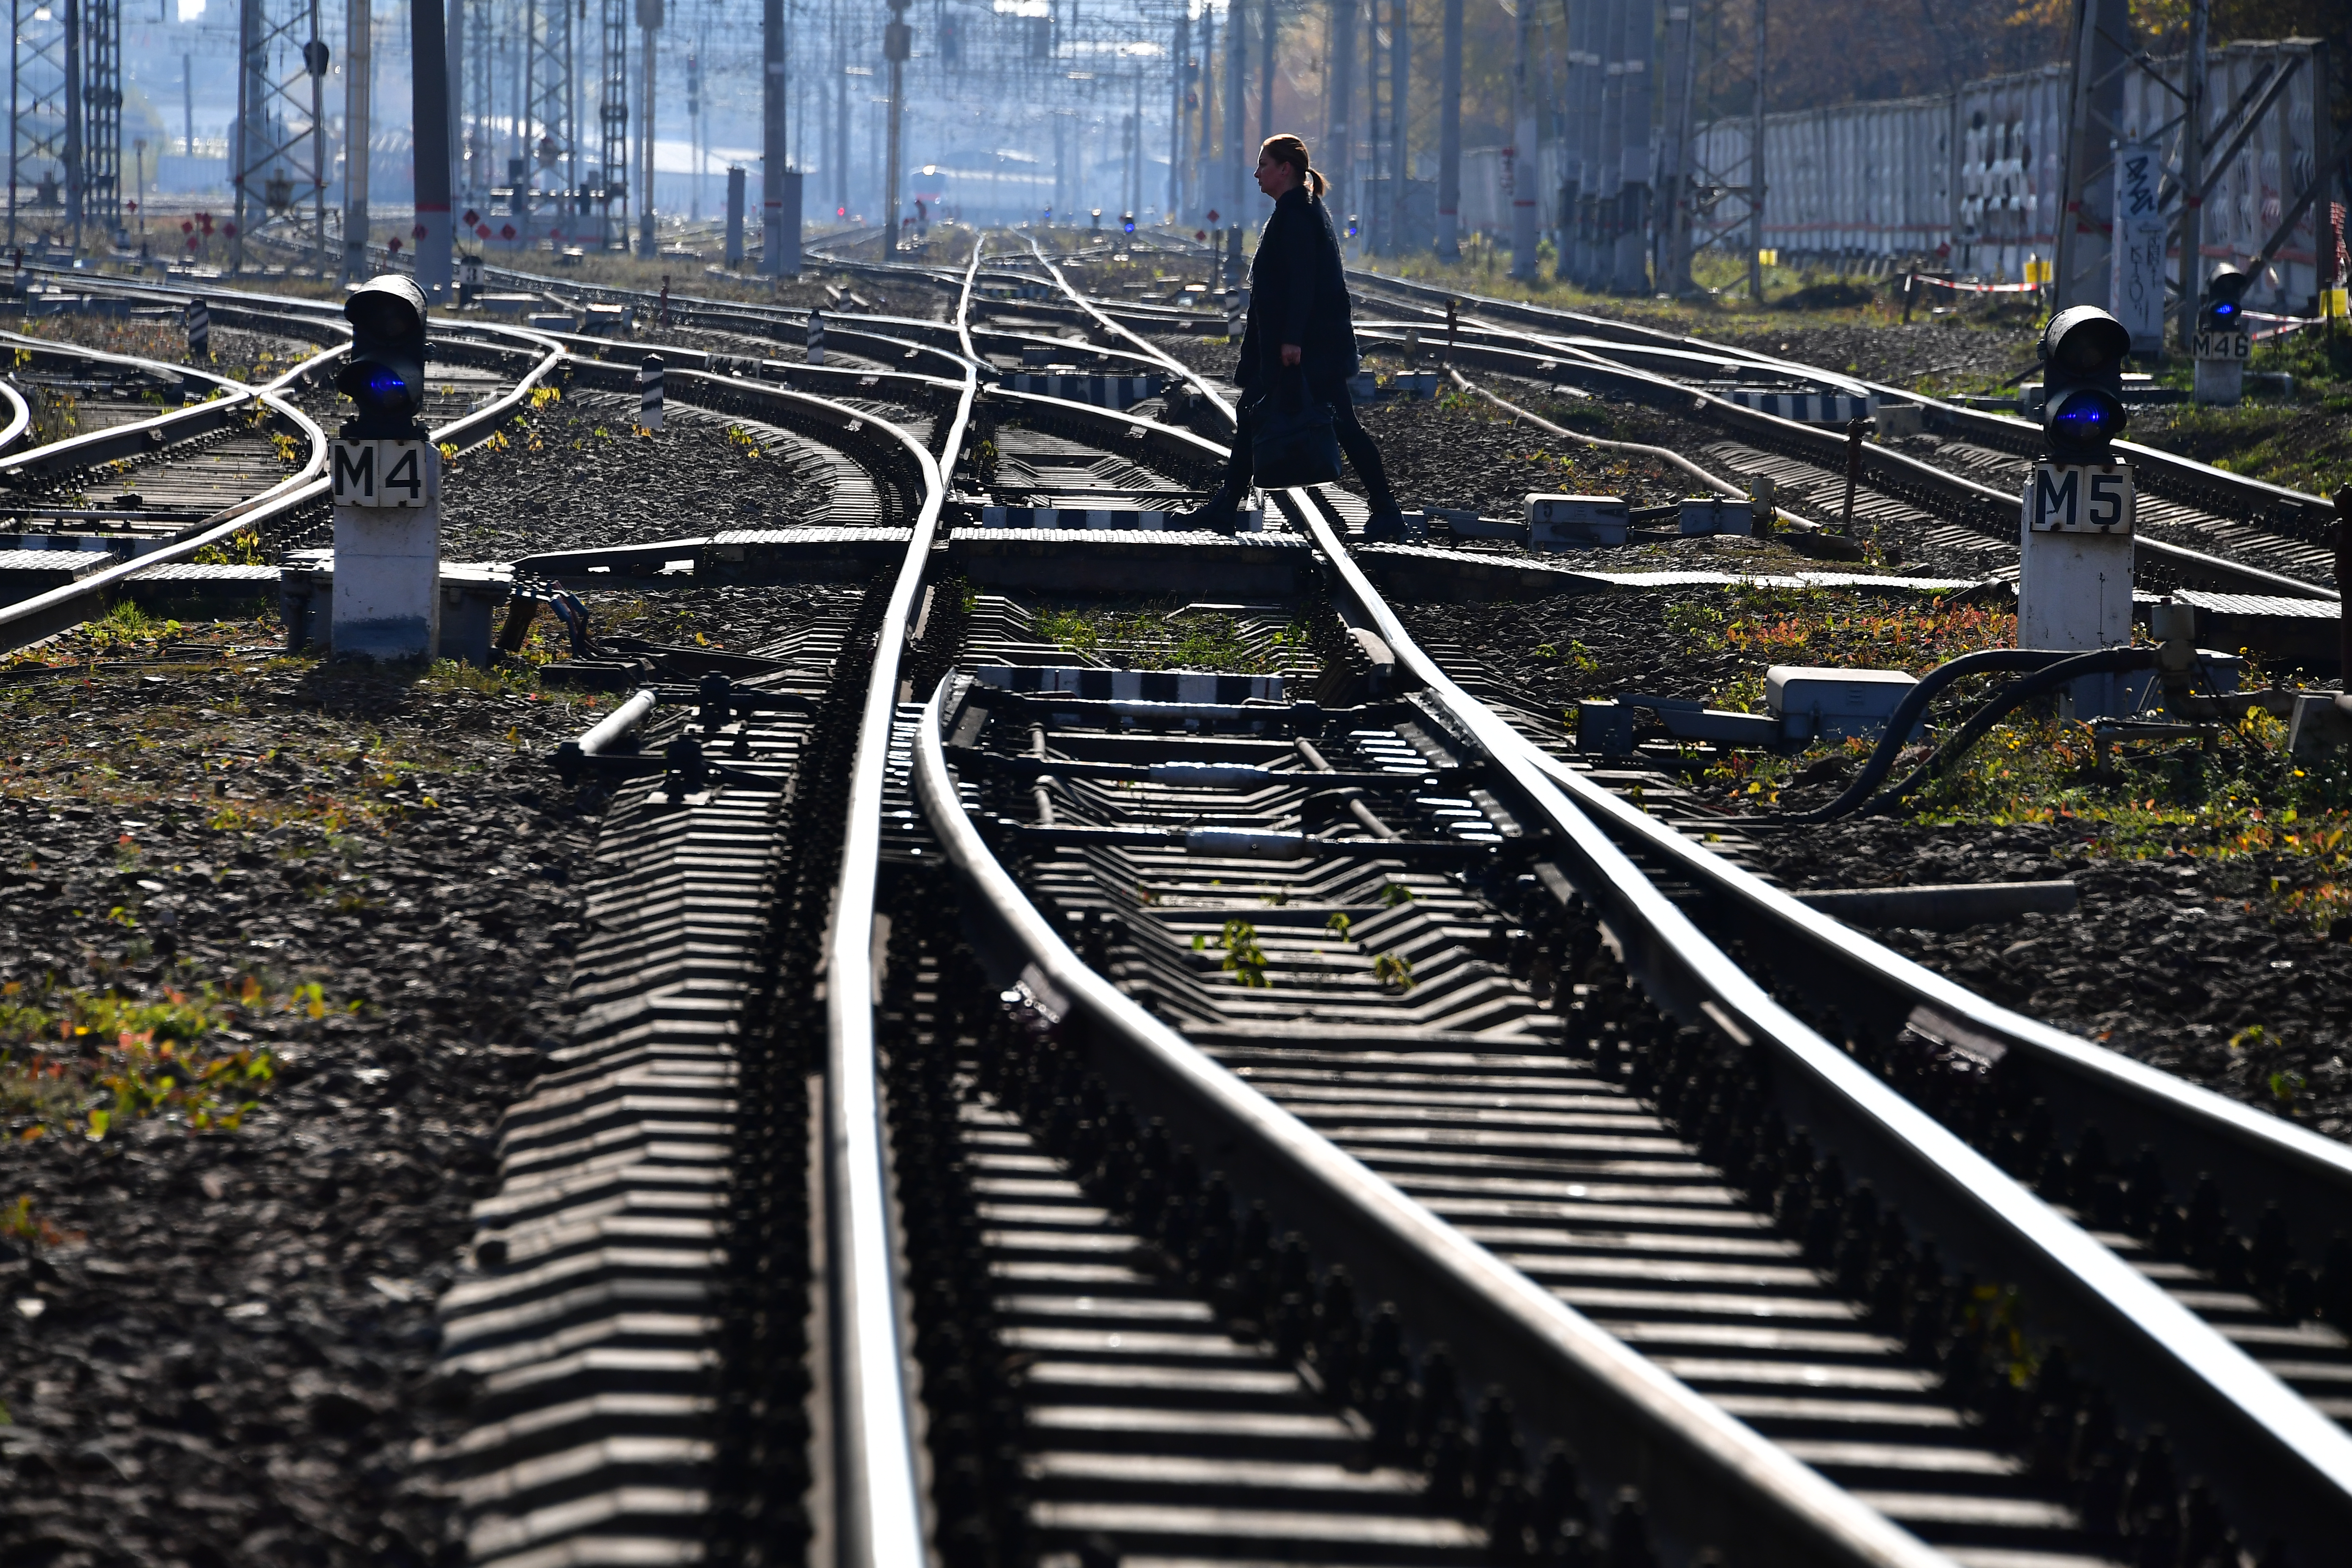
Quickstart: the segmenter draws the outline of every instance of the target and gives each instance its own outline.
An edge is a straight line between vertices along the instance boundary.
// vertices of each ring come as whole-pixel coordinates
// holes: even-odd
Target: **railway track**
[[[769,1411],[767,1436],[805,1457],[815,1550],[853,1561],[907,1561],[922,1531],[950,1562],[1102,1552],[1200,1561],[1449,1562],[1612,1547],[1612,1561],[1676,1560],[1728,1542],[1757,1561],[2119,1562],[2277,1529],[2335,1506],[2342,1432],[2188,1310],[2210,1284],[2170,1264],[2170,1295],[1801,1022],[1689,924],[1610,840],[1646,831],[1429,665],[1360,574],[1319,497],[1286,497],[1266,547],[1320,565],[1230,616],[1276,669],[1297,624],[1321,627],[1319,674],[1184,681],[1080,667],[1037,632],[1024,592],[925,589],[911,560],[890,583],[877,652],[914,645],[944,678],[928,693],[877,656],[847,767],[823,1067],[803,1079],[816,1122],[767,1113],[809,1183],[811,1309],[778,1313],[812,1338],[810,1440]],[[483,1473],[478,1559],[552,1549],[563,1527],[617,1541],[689,1528],[670,1517],[760,1490],[706,1389],[802,1385],[722,1346],[703,1358],[606,1357],[649,1388],[672,1366],[671,1446],[561,1443],[628,1424],[569,1380],[562,1422],[496,1426],[552,1492],[538,1508]],[[693,1229],[683,1200],[619,1196],[590,1184],[573,1212],[487,1209],[489,1274],[517,1268],[516,1243],[617,1257],[632,1236],[742,1246],[730,1217]],[[977,416],[1024,486],[1056,458],[1104,477],[1139,422],[1100,407],[997,392]],[[2093,1173],[2083,1129],[2123,1126],[2112,1060],[2041,1103],[2061,1170]],[[2051,1075],[2075,1044],[1944,989],[1934,999]],[[564,1090],[604,1117],[662,1119],[648,1056],[633,1083],[582,1072]],[[1161,584],[1111,531],[1049,537],[1059,557],[1106,556],[1092,584]],[[2232,1123],[2245,1169],[2334,1156]],[[716,1118],[750,1059],[716,1070],[669,1085]],[[2213,1121],[2219,1101],[2180,1089],[2147,1116]],[[946,559],[997,574],[970,532],[955,531]],[[952,329],[968,359],[982,351],[967,307]],[[703,715],[704,755],[728,732]],[[1654,863],[1681,840],[1635,844]]]
[[[1843,430],[1790,420],[1727,400],[1733,388],[1917,405],[1925,427],[1919,436],[1865,447],[1859,518],[1943,530],[1935,542],[1977,549],[1993,563],[2014,562],[2015,500],[2039,447],[2039,431],[2029,424],[1750,351],[1604,319],[1505,301],[1472,300],[1463,314],[1454,358],[1544,384],[1562,383],[1633,396],[1725,432],[1704,453],[1725,475],[1763,473],[1803,491],[1830,491],[1843,477]],[[2126,441],[2117,447],[2134,466],[2142,488],[2139,577],[2160,585],[2292,597],[2332,596],[2331,503]],[[1444,323],[1446,295],[1406,281],[1355,273],[1352,280],[1366,301],[1405,309],[1405,317],[1372,336],[1397,342],[1406,323],[1425,331]]]
[[[1330,494],[1274,496],[1259,535],[970,527],[975,505],[1164,500],[1203,487],[1215,442],[1151,414],[982,385],[984,368],[1083,321],[1098,366],[1154,365],[1209,429],[1231,410],[1132,323],[1032,258],[1062,299],[979,301],[976,249],[949,322],[858,323],[860,364],[826,369],[667,347],[672,396],[789,430],[874,498],[842,525],[689,540],[698,578],[819,577],[751,654],[630,646],[656,678],[560,761],[610,796],[570,1042],[509,1116],[467,1274],[446,1301],[443,1385],[474,1426],[436,1458],[478,1562],[727,1560],[1402,1563],[1525,1561],[2041,1564],[2324,1561],[2352,1511],[2352,1354],[2331,1319],[2352,1275],[2326,1230],[2352,1184],[2347,1151],[1973,997],[1815,914],[1601,786],[1505,691],[1481,700],[1420,647],[1370,583]],[[1073,656],[1038,617],[1069,597],[1175,595],[1256,676],[1121,669],[1175,639],[1132,618],[1096,656]],[[541,369],[619,388],[633,372],[551,339]]]
[[[70,572],[71,580],[0,605],[0,636],[17,647],[103,613],[131,579],[188,578],[256,569],[192,564],[196,554],[249,531],[272,550],[312,542],[327,530],[326,435],[305,401],[328,408],[333,365],[347,338],[337,310],[315,300],[264,300],[223,289],[210,297],[215,321],[319,347],[268,383],[247,384],[205,372],[36,339],[18,340],[33,365],[92,376],[127,394],[98,416],[99,428],[0,458],[0,508],[12,505],[18,522],[4,553],[23,569],[47,568],[63,550],[110,563]],[[437,419],[433,437],[463,447],[488,436],[565,363],[561,345],[528,334],[470,328],[436,333],[428,363],[427,416]],[[154,414],[120,417],[149,391],[187,381],[215,395]],[[152,298],[161,291],[109,279],[110,291]],[[99,481],[116,488],[93,499]]]
[[[1030,929],[1020,956],[1035,1015],[975,1035],[963,1067],[978,1092],[961,1104],[967,1153],[1020,1143],[1015,1132],[1045,1142],[1067,1162],[1039,1190],[1069,1204],[1068,1226],[1093,1216],[1060,1180],[1093,1174],[1094,1205],[1148,1239],[1143,1274],[1185,1276],[1188,1242],[1230,1220],[1181,1215],[1181,1184],[1171,1201],[1135,1169],[1181,1160],[1170,1150],[1181,1129],[1236,1162],[1234,1121],[1264,1123],[1265,1108],[1207,1117],[1187,1099],[1210,1098],[1198,1080],[1210,1072],[1200,1058],[1154,1070],[1118,1059],[1104,1035],[1139,1037],[1172,1026],[1426,1211],[1455,1218],[1527,1277],[1621,1333],[1619,1344],[1651,1345],[1684,1385],[1962,1561],[2014,1552],[2108,1558],[2179,1544],[2167,1531],[2210,1535],[2217,1517],[2198,1488],[2163,1517],[2131,1517],[2132,1499],[2115,1489],[2137,1477],[2169,1473],[2177,1484],[2190,1464],[2143,1432],[2137,1450],[2053,1458],[2053,1426],[2099,1431],[2116,1407],[2100,1395],[2084,1394],[2079,1340],[2071,1373],[2065,1358],[2043,1356],[2025,1394],[2003,1394],[1969,1342],[2000,1319],[1981,1303],[2009,1298],[1960,1290],[1979,1302],[1928,1331],[1906,1320],[1902,1262],[1912,1279],[1945,1266],[1922,1262],[1916,1231],[1892,1271],[1870,1250],[1873,1226],[1887,1226],[1897,1182],[1882,1164],[1878,1183],[1860,1200],[1848,1174],[1872,1161],[1856,1145],[1825,1157],[1818,1144],[1780,1155],[1779,1178],[1753,1175],[1753,1129],[1734,1131],[1740,1116],[1717,1076],[1753,1052],[1769,1031],[1723,1026],[1723,1019],[1668,973],[1681,965],[1652,921],[1624,915],[1562,930],[1559,911],[1594,899],[1588,880],[1600,863],[1565,873],[1557,863],[1511,877],[1523,901],[1490,885],[1463,898],[1458,883],[1405,900],[1387,891],[1412,886],[1415,872],[1384,869],[1376,877],[1357,868],[1389,850],[1390,865],[1407,868],[1437,849],[1437,834],[1472,839],[1524,837],[1543,808],[1451,781],[1505,758],[1516,737],[1491,716],[1422,702],[1402,728],[1335,728],[1311,710],[1306,722],[1320,722],[1324,739],[1286,733],[1284,716],[1271,709],[1255,715],[1191,713],[1176,736],[1166,728],[1174,714],[1160,715],[1160,736],[1121,730],[1134,716],[1066,699],[1002,691],[997,677],[981,684],[942,689],[925,762],[925,805],[967,880],[990,889],[982,924]],[[2100,1124],[2116,1134],[2136,1114],[2163,1124],[2170,1133],[2202,1127],[2198,1158],[2246,1136],[2267,1147],[2237,1150],[2231,1174],[2284,1176],[2306,1159],[2343,1181],[2342,1152],[2248,1123],[2261,1121],[1940,987],[1938,999],[1969,1017],[1948,1019],[1942,1040],[1919,1001],[1922,977],[1878,951],[1840,969],[1823,990],[1880,971],[1880,992],[1914,999],[1883,1037],[2011,1052],[2053,1080],[2090,1063],[2089,1081],[2066,1093],[2083,1130]],[[2192,1305],[2213,1320],[2199,1334],[2208,1350],[2231,1339],[2261,1349],[2294,1342],[2329,1348],[2315,1361],[2281,1366],[2327,1406],[2335,1407],[2343,1342],[2321,1324],[2280,1321],[2246,1291],[2219,1290],[2179,1261],[2109,1231],[2104,1244],[2048,1230],[2039,1238],[2053,1252],[2069,1253],[2122,1316],[2181,1327]],[[1039,1505],[1035,1518],[1072,1528],[1118,1518],[1152,1542],[1145,1550],[1201,1551],[1205,1514],[1171,1498],[1181,1486],[1150,1479],[1150,1468],[1081,1454],[1039,1461],[1031,1476],[1057,1498],[1089,1477],[1106,1488],[1090,1506],[1065,1510]],[[1350,1332],[1318,1347],[1311,1322],[1282,1321],[1281,1302],[1260,1298],[1235,1315],[1214,1268],[1191,1274],[1198,1299],[1181,1310],[1212,1314],[1314,1373],[1327,1358],[1344,1368],[1375,1336],[1349,1344]],[[2100,1138],[2079,1140],[2038,1175],[2063,1203],[2068,1173],[2081,1178],[2081,1212],[2095,1226],[2119,1194],[2101,1168]],[[1624,1026],[1622,973],[1611,962],[1580,979],[1577,955],[1620,946],[1654,996],[1679,1016],[1648,1020],[1644,1044],[1612,1043]],[[1315,1511],[1311,1468],[1298,1470],[1303,1494],[1263,1515],[1243,1505],[1223,1550],[1264,1551],[1250,1531],[1282,1532]],[[1087,1256],[1082,1238],[1055,1238],[1051,1209],[1004,1213],[1008,1266],[1029,1249]],[[1098,1090],[1087,1101],[1082,1073],[1098,1073],[1168,1119],[1155,1142],[1129,1111],[1124,1162],[1102,1142],[1117,1144],[1116,1114]],[[1576,801],[1622,837],[1656,841],[1639,846],[1655,855],[1673,837],[1583,782]],[[1351,825],[1330,796],[1362,796],[1361,775],[1384,770],[1410,783],[1372,813],[1402,838]],[[1006,1037],[1066,1036],[1078,1016],[1087,1040],[1076,1051],[1039,1049],[1045,1065],[1008,1073],[995,1062]],[[1234,824],[1267,836],[1252,847],[1265,861],[1215,858],[1216,836],[1171,825]],[[2275,1407],[2281,1419],[2323,1448],[2341,1439],[2311,1405]],[[2060,1215],[2019,1188],[1998,1200],[2025,1229]],[[1990,1165],[1970,1166],[1965,1150],[1947,1144],[1929,1163],[1967,1169],[1979,1199],[1999,1177]],[[1533,1482],[1507,1510],[1553,1521],[1559,1493]],[[1841,1052],[1797,1043],[1808,1031],[1789,1018],[1786,1058],[1834,1067]],[[1166,1474],[1252,1495],[1232,1467],[1216,1475],[1174,1464]],[[1400,649],[1411,641],[1364,584],[1360,606]],[[1523,1432],[1496,1436],[1523,1479],[1538,1473]],[[1440,1511],[1494,1526],[1495,1490]],[[2275,1385],[2244,1362],[2227,1381],[2260,1403]],[[1912,1218],[1939,1235],[1948,1258],[1963,1222],[1949,1213]],[[1340,824],[1347,848],[1297,838],[1318,816]],[[2112,1245],[2173,1288],[2169,1296],[2145,1277],[2126,1284]],[[1820,1125],[1847,1121],[1822,1099],[1807,1098],[1805,1119]],[[1117,1385],[1102,1363],[1055,1376]],[[1918,1095],[1956,1124],[1971,1121],[1932,1090]],[[1848,1042],[1872,1047],[1869,1022],[1843,1019]],[[1295,1314],[1324,1311],[1313,1289],[1290,1293]],[[2046,1275],[2021,1289],[2022,1300],[2065,1290]],[[990,878],[982,859],[1003,855],[1022,876]],[[1502,1434],[1505,1426],[1482,1408],[1464,1427]],[[2011,1258],[1974,1280],[2043,1267]],[[1556,784],[1581,782],[1556,763],[1535,763]],[[1785,908],[1752,922],[1793,935]],[[1346,1536],[1319,1542],[1327,1560],[1345,1560]],[[1116,1252],[1131,1244],[1114,1229],[1097,1239]],[[1452,684],[1423,661],[1428,692]],[[1037,1171],[1024,1145],[1006,1169]],[[1060,966],[1046,960],[1055,939],[1069,937]],[[1312,782],[1328,769],[1346,782],[1334,791]],[[1472,1026],[1448,1030],[1448,1009],[1462,1009]],[[2210,1209],[2221,1200],[2210,1181],[2196,1202]],[[951,754],[962,774],[962,799],[945,769]],[[1978,1136],[2017,1167],[2018,1150]],[[1351,1392],[1360,1402],[1376,1398],[1359,1373]],[[1213,751],[1208,734],[1223,720],[1227,738]],[[1017,1235],[1010,1222],[1024,1216],[1041,1229]],[[2042,1399],[2042,1377],[2070,1397]],[[1000,948],[992,971],[1017,972]],[[1318,1226],[1330,1217],[1328,1206],[1309,1205]],[[1828,937],[1832,922],[1816,921],[1812,937]],[[1067,1123],[1096,1128],[1071,1141]],[[1787,1138],[1785,1118],[1764,1141]],[[1913,1186],[1906,1200],[1937,1207]],[[1523,1386],[1525,1368],[1498,1382]],[[1354,1413],[1378,1430],[1366,1403]],[[2164,1111],[2145,1102],[2148,1096],[2172,1102]],[[1029,662],[1054,655],[1033,644]]]

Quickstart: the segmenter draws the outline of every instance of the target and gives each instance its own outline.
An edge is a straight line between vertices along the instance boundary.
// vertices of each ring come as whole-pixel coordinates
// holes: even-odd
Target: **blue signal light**
[[[2223,300],[2214,301],[2210,307],[2211,313],[2216,317],[2224,319],[2235,316],[2238,312],[2239,307],[2231,301]]]
[[[409,405],[409,384],[383,364],[368,364],[367,376],[360,386],[360,401],[371,402],[381,409],[394,409]]]
[[[2105,447],[2121,432],[2128,419],[2123,405],[2109,393],[2095,389],[2084,389],[2064,395],[2045,423],[2054,443],[2069,450],[2086,451]]]

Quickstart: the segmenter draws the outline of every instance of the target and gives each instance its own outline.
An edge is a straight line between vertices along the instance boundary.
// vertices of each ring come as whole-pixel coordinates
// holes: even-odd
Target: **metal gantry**
[[[72,27],[80,51],[79,181],[72,205],[78,247],[83,224],[94,225],[110,240],[120,228],[121,210],[121,78],[120,0],[72,0],[79,25]]]
[[[78,0],[66,0],[62,10],[47,0],[11,0],[15,44],[10,134],[9,242],[13,247],[26,237],[56,236],[68,225],[68,132],[73,121],[69,102],[75,73],[68,46],[67,19]]]
[[[576,205],[575,194],[580,186],[580,162],[574,94],[573,0],[526,0],[526,93],[530,165],[526,168],[526,182],[533,195],[532,206],[539,196],[551,196],[560,222]]]
[[[121,217],[121,22],[119,0],[12,0],[13,49],[9,155],[9,244],[29,237],[68,236],[78,247],[85,224],[97,224],[110,239]]]
[[[320,37],[318,0],[242,0],[239,16],[238,109],[231,160],[236,231],[230,237],[233,269],[244,266],[246,239],[265,211],[281,215],[294,210],[303,195],[310,196],[315,212],[322,200],[325,183],[321,93],[327,61],[325,47]],[[312,240],[323,247],[323,222]]]
[[[602,0],[602,77],[600,97],[600,163],[595,195],[603,218],[602,244],[608,247],[618,238],[625,239],[628,228],[629,31],[633,16],[633,0]]]

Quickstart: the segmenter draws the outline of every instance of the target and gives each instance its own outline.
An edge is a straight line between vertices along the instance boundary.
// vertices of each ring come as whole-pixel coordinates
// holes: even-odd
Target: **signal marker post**
[[[425,390],[425,298],[410,278],[395,274],[373,279],[352,294],[344,308],[354,330],[352,348],[336,385],[358,405],[331,446],[335,564],[331,638],[335,652],[385,660],[428,658],[437,650],[439,626],[438,544],[440,458],[420,420]]]
[[[2045,373],[2043,415],[2045,454],[2030,477],[2022,505],[2017,645],[2021,647],[2083,652],[2126,645],[2131,637],[2135,500],[2132,469],[2113,458],[2112,445],[2127,420],[2121,396],[2121,366],[2132,344],[2127,329],[2109,312],[2085,305],[2058,313],[2046,327],[2040,348]],[[2121,708],[2117,678],[2103,674],[2076,680],[2072,695],[2076,718],[2114,715]]]
[[[640,426],[646,431],[658,432],[664,429],[664,363],[658,355],[648,355],[640,366],[639,378],[641,398]]]
[[[2252,338],[2242,313],[2241,300],[2252,277],[2238,268],[2226,265],[2217,268],[2205,285],[2205,299],[2193,319],[2191,352],[2195,363],[2193,399],[2198,405],[2234,406],[2242,401],[2243,371],[2251,354]]]

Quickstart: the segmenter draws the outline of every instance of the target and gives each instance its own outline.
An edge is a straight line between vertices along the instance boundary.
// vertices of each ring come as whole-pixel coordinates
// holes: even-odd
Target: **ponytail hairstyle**
[[[1299,185],[1319,199],[1327,190],[1327,183],[1321,173],[1311,167],[1308,151],[1301,137],[1286,133],[1268,137],[1261,146],[1261,161],[1269,156],[1291,166]]]

